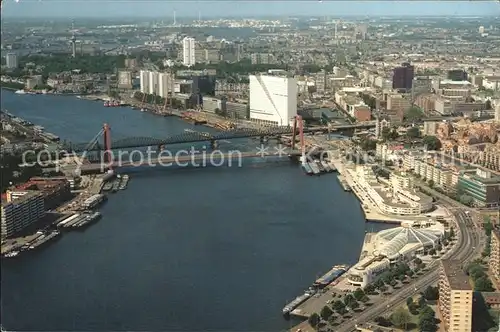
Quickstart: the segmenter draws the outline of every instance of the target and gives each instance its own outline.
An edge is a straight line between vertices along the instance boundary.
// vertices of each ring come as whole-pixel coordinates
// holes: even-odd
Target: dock
[[[337,177],[345,192],[346,191],[352,191],[352,189],[349,185],[347,181],[343,175],[339,174]]]

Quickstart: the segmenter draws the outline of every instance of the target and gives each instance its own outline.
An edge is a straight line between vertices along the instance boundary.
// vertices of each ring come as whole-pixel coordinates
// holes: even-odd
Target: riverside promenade
[[[400,224],[402,220],[406,220],[408,218],[397,216],[389,216],[381,213],[379,209],[376,205],[369,197],[369,196],[358,183],[355,178],[356,175],[354,174],[353,170],[349,169],[340,159],[337,159],[332,161],[339,173],[347,183],[360,202],[364,214],[367,221],[396,224]]]

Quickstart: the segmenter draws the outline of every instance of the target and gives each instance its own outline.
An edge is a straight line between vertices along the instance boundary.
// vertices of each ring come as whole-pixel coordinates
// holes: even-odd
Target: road
[[[428,273],[415,281],[403,287],[391,296],[391,298],[383,302],[375,304],[352,320],[335,328],[335,332],[349,332],[355,330],[356,322],[363,323],[368,322],[379,316],[383,315],[394,310],[405,303],[407,298],[433,284],[437,283],[439,276],[439,271],[437,268],[439,261],[436,260],[427,267]],[[481,234],[478,229],[473,226],[469,216],[460,208],[455,208],[453,211],[459,229],[457,242],[454,248],[447,254],[442,259],[459,259],[465,264],[476,256],[480,251]]]

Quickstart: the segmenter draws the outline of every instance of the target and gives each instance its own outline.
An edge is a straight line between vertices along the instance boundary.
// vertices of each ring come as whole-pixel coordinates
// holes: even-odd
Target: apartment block
[[[410,100],[404,98],[403,96],[399,94],[394,94],[396,95],[391,95],[387,97],[387,108],[388,110],[399,111],[403,111],[403,112],[410,108],[411,105]]]
[[[45,212],[43,195],[40,192],[34,191],[16,192],[14,196],[9,190],[6,196],[6,202],[2,201],[1,210],[1,234],[2,238],[11,236],[35,222],[44,216]]]
[[[462,262],[459,260],[442,260],[439,277],[439,292],[438,309],[442,319],[446,332],[472,332],[472,314],[473,292],[468,277],[462,268]]]
[[[492,277],[497,285],[500,285],[500,231],[496,230],[493,230],[491,236],[491,241],[490,246],[491,250],[489,262],[489,270]]]

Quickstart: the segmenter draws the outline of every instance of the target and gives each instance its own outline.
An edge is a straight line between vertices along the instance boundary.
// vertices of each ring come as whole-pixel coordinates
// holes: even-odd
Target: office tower
[[[409,63],[403,63],[401,67],[396,67],[393,71],[393,89],[398,90],[410,91],[412,87],[412,84],[414,76],[414,67]]]
[[[297,115],[297,82],[294,78],[287,75],[280,71],[272,71],[268,74],[249,75],[250,87],[250,119],[263,124],[284,126],[290,124],[292,119]]]
[[[472,332],[472,314],[473,292],[469,282],[469,278],[463,270],[461,260],[442,260],[441,265],[439,279],[439,293],[438,308],[445,326],[445,330],[449,332]]]
[[[191,66],[195,64],[195,38],[185,37],[183,40],[183,64],[186,66]]]

